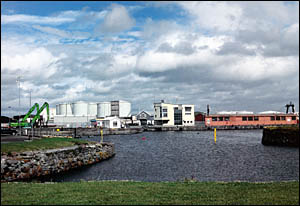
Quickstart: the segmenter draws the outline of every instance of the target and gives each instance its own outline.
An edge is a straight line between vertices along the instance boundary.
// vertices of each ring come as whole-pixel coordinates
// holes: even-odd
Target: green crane
[[[10,123],[10,126],[14,127],[23,126],[21,127],[26,127],[31,126],[29,125],[31,124],[26,121],[27,119],[35,109],[36,107],[37,109],[37,113],[39,109],[39,104],[37,103],[35,103],[30,109],[24,117],[20,123],[20,121],[15,123],[15,122]]]
[[[33,123],[34,124],[36,120],[40,119],[40,114],[46,107],[47,111],[47,123],[49,120],[49,105],[46,101],[39,110],[38,108],[38,110],[37,113],[32,120],[32,123],[31,123],[33,127]]]
[[[39,108],[39,104],[37,103],[35,103],[33,107],[30,108],[30,109],[24,117],[21,122],[14,123],[10,123],[10,126],[15,127],[21,126],[22,127],[32,127],[34,124],[36,120],[40,119],[40,115],[42,111],[46,108],[47,110],[47,123],[49,119],[49,105],[46,101],[42,106],[43,107]],[[35,109],[36,108],[37,108],[37,112],[33,119],[32,119],[31,123],[29,123],[26,121],[27,119],[30,115]]]

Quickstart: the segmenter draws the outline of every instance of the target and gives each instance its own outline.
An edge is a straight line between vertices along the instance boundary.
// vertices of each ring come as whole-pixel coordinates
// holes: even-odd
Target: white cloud
[[[107,13],[104,19],[104,22],[95,30],[99,31],[113,33],[119,32],[130,29],[130,28],[134,26],[135,22],[135,20],[131,17],[127,11],[126,7],[125,7],[121,5],[113,4],[112,6],[112,10]]]
[[[240,23],[240,19],[242,15],[242,9],[238,5],[227,2],[203,1],[195,2],[180,2],[179,5],[180,5],[189,12],[192,16],[196,18],[194,22],[196,22],[199,28],[210,29],[218,31],[232,31],[238,28]]]
[[[65,23],[73,22],[75,20],[74,18],[60,17],[46,17],[29,15],[18,14],[14,15],[1,15],[1,24],[16,24],[20,23],[39,24],[48,24],[57,25]]]
[[[2,41],[3,45],[1,47],[2,51],[5,50],[6,52],[1,54],[1,71],[6,71],[12,73],[18,72],[18,74],[28,78],[38,78],[40,79],[47,78],[56,73],[57,69],[57,64],[56,62],[60,59],[66,58],[66,56],[63,52],[55,56],[44,47],[38,47],[28,46],[20,42]]]
[[[37,25],[33,25],[32,27],[40,31],[51,34],[56,35],[57,35],[63,38],[67,38],[71,37],[71,34],[68,32],[58,29],[50,27],[45,27]]]

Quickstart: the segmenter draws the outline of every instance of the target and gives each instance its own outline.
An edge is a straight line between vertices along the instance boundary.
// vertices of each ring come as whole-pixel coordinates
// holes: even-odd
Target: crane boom
[[[36,115],[34,117],[31,124],[33,125],[38,118],[39,120],[41,112],[45,109],[46,106],[47,112],[47,123],[49,119],[49,105],[46,101],[38,111]]]

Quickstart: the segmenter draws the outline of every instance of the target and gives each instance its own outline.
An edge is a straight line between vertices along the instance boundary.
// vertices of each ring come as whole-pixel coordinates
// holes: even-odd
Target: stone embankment
[[[299,147],[299,127],[297,126],[295,127],[267,127],[263,129],[263,133],[262,142],[263,145],[285,146],[295,147]]]
[[[41,151],[34,151],[18,153],[1,153],[1,182],[13,181],[18,180],[25,180],[31,178],[49,175],[69,170],[75,168],[96,163],[111,157],[115,155],[114,144],[110,143],[104,143],[100,144],[78,145],[71,147]]]
[[[32,132],[33,132],[33,136],[44,137],[53,137],[53,136],[57,137],[61,136],[62,137],[68,137],[79,138],[85,136],[100,136],[100,128],[54,128],[48,127],[50,128],[40,128],[28,129],[23,131],[23,135],[32,136]],[[144,131],[144,129],[140,127],[138,128],[130,128],[112,129],[104,128],[103,131],[103,135],[114,135],[133,134],[140,133]]]

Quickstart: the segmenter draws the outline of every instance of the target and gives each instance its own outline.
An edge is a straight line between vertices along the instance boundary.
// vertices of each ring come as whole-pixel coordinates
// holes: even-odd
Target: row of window
[[[212,121],[229,121],[229,117],[212,117]]]
[[[193,123],[193,121],[182,121],[185,123]]]
[[[257,116],[252,117],[254,116],[244,116],[243,118],[242,116],[242,121],[259,121],[259,117]],[[229,117],[212,117],[212,121],[229,121]],[[271,116],[270,119],[271,121],[280,120],[284,120],[282,121],[286,120],[286,117],[285,116]],[[296,120],[296,116],[292,116],[292,120]]]

